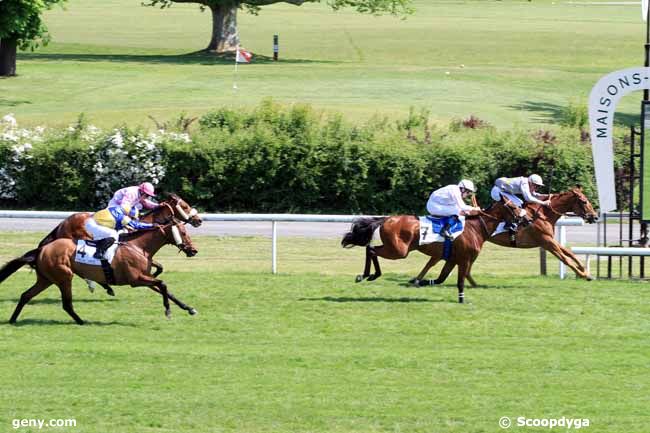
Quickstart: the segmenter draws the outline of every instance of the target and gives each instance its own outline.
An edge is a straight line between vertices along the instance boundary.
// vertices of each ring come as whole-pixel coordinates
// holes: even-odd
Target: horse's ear
[[[576,189],[581,192],[583,191],[583,188],[581,184],[576,184],[575,186],[575,190]]]

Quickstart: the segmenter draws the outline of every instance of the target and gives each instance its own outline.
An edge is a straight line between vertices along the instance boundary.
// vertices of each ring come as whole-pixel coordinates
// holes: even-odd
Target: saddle
[[[93,257],[95,253],[97,242],[92,240],[77,240],[74,260],[75,262],[93,266],[100,266],[108,283],[111,284],[115,283],[114,275],[111,264],[116,252],[119,243],[115,243],[110,247],[109,247],[104,255],[105,259],[97,259]]]
[[[420,245],[437,242],[444,242],[446,238],[441,233],[446,226],[448,231],[451,235],[452,239],[456,239],[463,232],[464,228],[465,217],[449,216],[444,217],[428,216],[419,217],[420,223]]]

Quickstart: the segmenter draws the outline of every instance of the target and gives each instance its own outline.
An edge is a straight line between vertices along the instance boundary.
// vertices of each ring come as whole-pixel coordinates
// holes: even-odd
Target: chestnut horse
[[[160,206],[147,213],[142,216],[141,221],[148,223],[166,224],[173,217],[190,224],[195,227],[199,227],[202,223],[202,220],[195,209],[176,194],[169,194],[168,198],[159,203]],[[92,238],[85,229],[85,222],[93,214],[88,212],[79,212],[71,215],[64,220],[58,225],[40,242],[38,246],[42,247],[56,239],[63,238],[88,240]],[[156,271],[153,275],[156,277],[163,272],[163,266],[154,260],[152,264]],[[114,291],[107,283],[101,283],[102,286],[110,296],[114,296]],[[89,289],[92,291],[93,287],[90,281],[87,281]]]
[[[363,275],[358,275],[355,281],[359,282],[366,278],[370,281],[377,279],[381,274],[378,257],[394,260],[406,258],[411,251],[416,250],[432,257],[422,273],[443,258],[443,248],[444,244],[440,242],[420,245],[419,240],[420,223],[417,217],[409,215],[387,217],[360,218],[354,222],[349,232],[344,235],[341,243],[343,247],[366,246],[366,261]],[[479,215],[466,217],[464,232],[453,241],[451,254],[447,262],[451,267],[458,266],[458,303],[464,303],[464,282],[467,274],[472,264],[476,259],[484,243],[494,231],[501,221],[514,222],[519,222],[525,211],[508,202],[497,202],[487,210],[481,211]],[[382,245],[378,246],[369,246],[374,232],[378,227]],[[375,269],[375,274],[370,275],[370,266],[371,260]]]
[[[560,217],[570,212],[582,218],[590,224],[596,222],[599,217],[579,185],[572,189],[558,194],[550,194],[550,206],[528,203],[524,206],[532,223],[524,227],[520,227],[517,231],[514,246],[510,240],[510,234],[506,232],[490,237],[488,241],[502,246],[518,248],[531,248],[540,247],[548,251],[573,270],[578,277],[582,277],[589,281],[593,279],[587,272],[585,267],[573,252],[556,241],[554,236],[555,226]],[[435,284],[442,284],[451,271],[446,264],[437,279],[431,283]],[[476,286],[476,283],[470,274],[466,277],[472,286]]]
[[[36,268],[37,282],[22,294],[18,304],[9,322],[15,323],[23,307],[34,297],[53,284],[58,286],[61,293],[63,309],[80,325],[85,322],[74,312],[72,301],[72,280],[75,274],[83,278],[106,283],[106,278],[101,267],[84,264],[75,262],[76,244],[72,239],[61,238],[33,250],[7,263],[0,271],[0,283],[24,265],[29,264]],[[111,265],[114,273],[115,285],[145,286],[162,295],[166,317],[171,318],[169,304],[170,294],[165,283],[151,274],[152,259],[161,247],[167,244],[175,245],[189,257],[196,255],[197,251],[194,247],[183,223],[175,219],[168,224],[151,229],[137,231],[126,235],[126,242],[118,247]],[[195,309],[184,304],[179,306],[192,314],[196,313]]]

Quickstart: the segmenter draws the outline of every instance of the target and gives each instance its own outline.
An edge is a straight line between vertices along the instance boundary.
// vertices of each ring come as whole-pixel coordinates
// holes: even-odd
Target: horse
[[[198,214],[197,210],[193,208],[186,202],[176,194],[169,194],[167,199],[160,202],[158,207],[147,213],[142,216],[141,221],[148,223],[166,224],[173,217],[190,224],[195,227],[199,227],[202,223],[202,220]],[[55,240],[61,238],[91,240],[92,236],[85,230],[85,221],[92,216],[92,213],[86,212],[79,212],[71,215],[58,224],[47,236],[40,241],[38,247],[42,247]],[[163,268],[161,264],[155,261],[151,264],[157,270],[153,275],[156,277],[163,272]],[[116,295],[112,289],[107,283],[101,283],[102,286],[110,296]],[[94,289],[91,281],[87,281],[88,286],[91,291]]]
[[[394,260],[406,258],[411,251],[417,250],[431,257],[420,275],[425,275],[429,268],[443,258],[443,243],[419,244],[420,221],[416,216],[404,215],[400,216],[360,218],[354,221],[350,231],[344,235],[341,243],[342,247],[366,246],[366,260],[363,274],[356,277],[356,283],[365,280],[371,281],[377,279],[381,274],[378,257]],[[464,303],[464,282],[471,265],[476,259],[484,243],[490,236],[501,221],[519,222],[526,212],[508,201],[494,203],[496,204],[476,215],[466,217],[464,232],[453,241],[450,257],[446,260],[451,267],[458,266],[458,303]],[[379,228],[382,246],[370,246],[374,231]],[[370,262],[374,264],[375,274],[370,274]],[[421,276],[411,281],[419,285]]]
[[[555,256],[574,271],[578,277],[584,278],[590,282],[593,278],[587,272],[585,267],[573,252],[556,241],[554,235],[555,225],[560,218],[570,211],[591,224],[597,221],[598,216],[590,202],[579,185],[567,191],[549,196],[550,206],[528,203],[524,207],[532,223],[516,231],[515,242],[511,242],[509,232],[504,232],[490,237],[488,241],[502,246],[516,248],[530,248],[541,247]],[[433,284],[441,284],[449,274],[450,270],[444,266],[437,280],[433,280]],[[476,283],[469,272],[467,278],[472,286],[476,287]]]
[[[80,325],[85,323],[74,311],[72,303],[72,280],[74,275],[100,282],[106,282],[106,277],[101,267],[75,262],[76,242],[68,238],[59,238],[41,247],[36,248],[9,262],[0,269],[0,283],[26,264],[36,268],[37,282],[22,294],[9,322],[15,323],[24,306],[33,298],[53,284],[60,288],[63,309]],[[150,229],[142,230],[131,233],[126,236],[126,242],[118,247],[111,265],[114,277],[114,284],[118,285],[145,286],[162,295],[166,317],[171,318],[169,299],[175,299],[168,291],[165,283],[151,274],[152,258],[165,244],[174,244],[189,257],[196,255],[197,251],[192,242],[183,223],[178,220],[173,220],[167,224]],[[174,301],[181,308],[192,314],[197,314],[195,309],[179,302]]]

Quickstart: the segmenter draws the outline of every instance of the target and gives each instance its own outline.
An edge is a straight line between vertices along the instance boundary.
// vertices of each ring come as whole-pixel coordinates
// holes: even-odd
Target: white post
[[[563,247],[566,246],[566,227],[564,226],[560,226],[559,229],[558,236],[559,234],[559,239],[558,241]],[[559,273],[560,279],[565,279],[566,275],[566,267],[564,263],[560,261],[559,269]]]
[[[272,273],[275,274],[277,273],[277,223],[276,221],[272,221]]]

